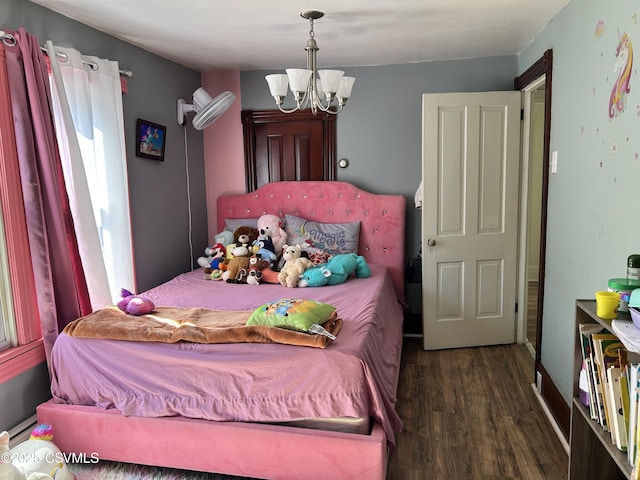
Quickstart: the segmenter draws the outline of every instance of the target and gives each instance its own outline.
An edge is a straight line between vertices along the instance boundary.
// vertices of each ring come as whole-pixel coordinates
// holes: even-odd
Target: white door
[[[514,343],[516,330],[516,280],[519,183],[520,91],[503,92],[423,94],[423,181],[422,234],[423,268],[423,328],[425,349],[436,349]]]

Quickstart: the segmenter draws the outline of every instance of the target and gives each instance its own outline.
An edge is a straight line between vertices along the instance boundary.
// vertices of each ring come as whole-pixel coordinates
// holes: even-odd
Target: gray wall
[[[33,368],[28,370],[6,382],[0,385],[0,431],[7,430],[15,426],[22,421],[32,416],[35,412],[35,407],[39,404],[51,398],[49,386],[49,376],[46,364],[45,362]]]
[[[77,48],[82,53],[118,61],[121,69],[131,70],[134,76],[128,79],[128,93],[123,94],[123,103],[137,282],[138,291],[145,290],[191,268],[190,260],[186,173],[185,168],[185,130],[187,134],[193,228],[193,243],[196,247],[195,257],[200,256],[200,245],[207,245],[207,225],[202,132],[195,131],[190,125],[181,128],[176,121],[176,102],[178,98],[191,99],[191,94],[200,84],[200,73],[164,59],[25,0],[1,0],[0,5],[0,29],[16,29],[20,27],[37,36],[41,43],[51,39],[55,45]],[[35,405],[48,396],[48,382],[43,382],[42,368],[37,372],[26,372],[12,381],[0,386],[0,429],[10,428],[35,412]],[[134,156],[134,135],[137,117],[167,126],[165,162],[159,162]]]
[[[356,78],[351,97],[337,121],[337,158],[349,158],[350,164],[347,169],[338,169],[338,180],[350,182],[366,190],[378,193],[395,193],[404,195],[407,200],[407,256],[414,255],[420,247],[421,213],[413,207],[413,197],[422,176],[422,93],[431,93],[512,90],[517,72],[517,56],[474,59],[382,66],[344,68],[345,73]],[[274,71],[241,72],[242,108],[249,110],[274,109],[275,105],[263,76]],[[419,284],[406,284],[412,313],[419,313],[421,309],[421,292]],[[284,104],[288,109],[293,105],[290,92]]]

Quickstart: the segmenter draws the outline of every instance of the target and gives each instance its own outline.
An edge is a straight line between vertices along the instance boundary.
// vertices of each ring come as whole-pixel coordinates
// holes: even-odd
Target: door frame
[[[325,157],[325,180],[336,180],[336,115],[323,112],[318,112],[315,116],[309,109],[286,114],[278,110],[244,110],[240,112],[243,128],[243,138],[245,157],[245,171],[247,192],[252,192],[257,188],[256,175],[256,161],[255,154],[256,144],[255,125],[259,124],[310,121],[321,121],[323,125],[323,150]]]
[[[515,78],[514,83],[517,90],[526,91],[543,77],[545,82],[544,125],[543,142],[543,165],[541,207],[541,224],[538,280],[539,286],[537,309],[536,348],[535,359],[536,367],[540,361],[541,351],[540,347],[542,331],[546,247],[547,212],[549,177],[550,135],[551,127],[552,65],[553,52],[549,48],[542,57],[521,75]],[[521,287],[519,303],[524,309],[526,304],[526,292]],[[526,160],[527,164],[522,166],[521,175],[528,171],[528,154]],[[524,329],[523,318],[519,316],[519,329]],[[526,224],[524,224],[520,234],[526,238]],[[527,205],[527,197],[522,197],[522,204]],[[525,275],[526,271],[520,274]]]
[[[526,343],[527,337],[527,323],[534,320],[527,318],[528,288],[529,273],[527,268],[529,252],[527,241],[530,234],[528,218],[531,210],[529,203],[531,168],[532,170],[531,148],[532,112],[533,106],[532,95],[543,83],[545,87],[545,104],[546,102],[546,75],[542,74],[521,89],[523,106],[522,125],[520,195],[519,257],[518,262],[518,306],[517,319],[517,343]],[[543,146],[543,172],[542,189],[544,190],[544,171],[549,169],[544,159],[549,157]],[[540,268],[544,268],[543,259],[539,253],[538,264]],[[538,324],[536,326],[536,346],[538,343]],[[537,324],[541,316],[537,315],[535,320]],[[547,123],[545,118],[543,127],[546,128]],[[540,269],[537,276],[540,282]],[[544,191],[541,195],[544,203]],[[539,291],[543,291],[542,284]],[[541,223],[545,223],[541,217]],[[540,242],[544,241],[540,237]]]
[[[543,313],[545,281],[547,220],[549,180],[550,141],[551,125],[552,77],[553,52],[550,48],[532,65],[522,74],[514,79],[515,89],[524,91],[544,75],[545,81],[544,123],[543,144],[543,168],[541,210],[540,247],[539,254],[538,293],[536,327],[536,341],[533,382],[541,396],[544,400],[566,439],[569,439],[570,421],[570,407],[542,364],[541,354],[544,311]],[[526,291],[521,288],[519,302],[523,309],[526,308],[526,301],[522,302],[522,298],[526,298]]]

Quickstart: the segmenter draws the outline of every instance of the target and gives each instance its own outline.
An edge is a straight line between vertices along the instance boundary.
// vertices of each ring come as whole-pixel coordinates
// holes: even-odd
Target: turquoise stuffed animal
[[[354,272],[357,278],[368,278],[371,274],[370,269],[364,257],[358,255],[353,253],[335,255],[326,264],[307,269],[300,277],[298,283],[298,287],[314,287],[328,285],[336,285],[345,282],[350,274]]]

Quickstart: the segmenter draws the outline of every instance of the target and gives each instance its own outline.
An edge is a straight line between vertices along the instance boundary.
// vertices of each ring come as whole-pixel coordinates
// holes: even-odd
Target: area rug
[[[161,467],[153,467],[141,465],[113,462],[102,460],[94,464],[90,463],[71,463],[67,466],[75,476],[75,480],[246,480],[245,477],[232,476],[210,473],[173,469]]]

